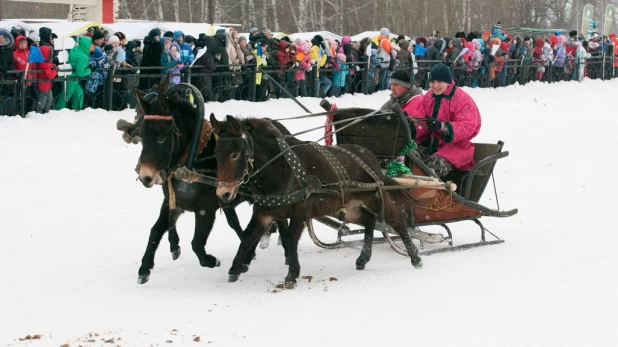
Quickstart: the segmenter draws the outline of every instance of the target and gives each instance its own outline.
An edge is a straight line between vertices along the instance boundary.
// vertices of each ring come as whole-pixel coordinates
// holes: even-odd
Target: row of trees
[[[252,27],[266,27],[274,31],[299,32],[326,30],[342,34],[353,34],[368,30],[376,30],[384,26],[389,27],[392,32],[413,35],[428,35],[434,29],[450,34],[457,31],[488,30],[499,20],[505,28],[520,26],[524,27],[574,29],[580,27],[583,6],[589,3],[595,6],[597,20],[601,26],[605,8],[608,4],[618,5],[618,0],[435,0],[431,1],[423,0],[236,0],[232,1],[214,0],[119,0],[119,19],[187,22],[230,23],[242,25],[241,31],[247,31]],[[45,18],[66,18],[69,6],[40,4],[33,7],[33,3],[5,2],[2,8],[2,18],[30,18],[34,15]]]

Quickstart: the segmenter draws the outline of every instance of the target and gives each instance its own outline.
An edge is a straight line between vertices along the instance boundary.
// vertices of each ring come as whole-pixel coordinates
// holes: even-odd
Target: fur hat
[[[157,36],[161,37],[161,30],[157,28],[154,28],[150,30],[148,36],[150,39],[154,41],[154,38]]]
[[[569,36],[572,37],[576,37],[578,33],[577,34],[577,30],[572,30],[569,32]]]
[[[385,36],[388,37],[390,36],[390,32],[388,28],[384,27],[380,29],[380,34]]]
[[[432,81],[439,81],[444,82],[449,84],[452,83],[452,77],[450,69],[444,64],[440,63],[436,65],[430,70],[429,76],[429,80]],[[394,74],[391,77],[391,81],[392,81]]]
[[[266,28],[264,28],[262,32],[265,35],[272,35],[272,31]]]
[[[397,70],[391,75],[390,82],[392,84],[398,84],[403,86],[409,89],[410,88],[412,84],[411,83],[412,79],[410,75],[407,71],[403,70]]]

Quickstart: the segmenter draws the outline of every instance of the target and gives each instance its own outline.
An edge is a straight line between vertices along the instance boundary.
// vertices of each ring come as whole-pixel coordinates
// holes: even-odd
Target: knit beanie
[[[110,44],[115,42],[119,43],[120,41],[120,40],[117,36],[113,35],[108,39],[108,43],[110,43]]]
[[[385,36],[388,37],[390,36],[390,32],[389,29],[384,27],[380,29],[380,34]]]
[[[429,79],[431,81],[439,81],[444,82],[450,84],[452,81],[452,77],[450,69],[444,64],[440,63],[436,65],[430,70]],[[394,74],[391,77],[391,81],[392,81]]]
[[[101,32],[97,30],[98,31],[95,31],[92,37],[92,41],[96,41],[94,40],[105,38],[105,36]]]
[[[392,84],[398,84],[403,86],[409,89],[411,86],[411,80],[412,80],[410,75],[407,71],[403,70],[397,70],[391,75],[390,82]]]
[[[103,53],[100,47],[96,46],[95,46],[93,51],[91,54],[91,55],[94,60],[99,60],[103,58]]]
[[[497,22],[497,24],[493,27],[497,29],[502,29],[501,22]]]

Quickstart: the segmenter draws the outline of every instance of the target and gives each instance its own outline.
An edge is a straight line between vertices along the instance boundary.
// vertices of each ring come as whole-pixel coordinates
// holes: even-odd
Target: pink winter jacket
[[[431,131],[424,127],[416,126],[416,142],[420,144],[432,137],[438,140],[437,150],[435,154],[446,159],[454,165],[459,170],[470,170],[474,164],[474,146],[471,141],[479,132],[481,127],[481,118],[477,106],[470,96],[452,82],[442,96],[434,96],[431,91],[425,94],[420,108],[423,116],[435,118],[449,128],[450,132],[449,136],[445,137],[441,131]],[[434,109],[434,103],[439,102],[438,109]]]
[[[424,113],[422,111],[421,107],[423,100],[423,95],[416,95],[411,98],[408,101],[402,108],[402,110],[406,112],[409,117],[416,117],[414,118],[424,117]]]

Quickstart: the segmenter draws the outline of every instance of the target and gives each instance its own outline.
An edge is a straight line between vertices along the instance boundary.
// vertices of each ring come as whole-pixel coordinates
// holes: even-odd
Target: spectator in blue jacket
[[[184,33],[179,30],[173,32],[173,39],[178,45],[180,49],[180,57],[182,62],[185,67],[188,67],[194,60],[194,54],[190,44],[184,42]]]

